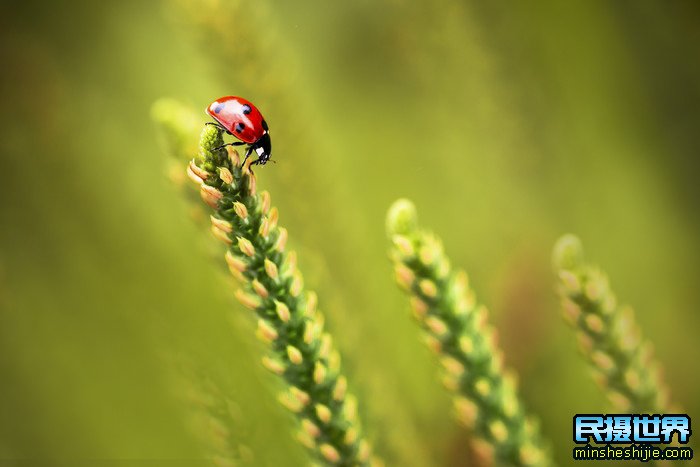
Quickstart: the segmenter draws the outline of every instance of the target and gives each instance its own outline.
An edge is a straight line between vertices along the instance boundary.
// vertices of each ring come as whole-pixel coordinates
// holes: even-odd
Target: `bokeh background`
[[[700,281],[700,162],[700,4],[691,1],[655,2],[558,1],[518,2],[363,0],[351,2],[182,0],[101,2],[33,0],[0,4],[0,166],[0,459],[41,459],[44,465],[100,465],[132,465],[141,459],[200,466],[232,459],[245,466],[306,465],[306,454],[292,438],[293,420],[276,402],[277,382],[260,368],[261,347],[253,337],[252,316],[232,299],[234,289],[222,265],[221,250],[195,215],[181,182],[185,162],[169,159],[150,115],[152,102],[163,96],[177,98],[201,114],[213,99],[226,94],[242,95],[259,105],[271,127],[276,163],[258,170],[259,185],[270,190],[310,288],[317,290],[377,451],[392,466],[469,466],[468,435],[450,418],[450,402],[436,377],[437,368],[408,316],[406,300],[393,284],[384,229],[384,212],[401,195],[415,201],[422,221],[442,237],[453,263],[467,270],[481,300],[489,306],[508,364],[518,370],[524,400],[540,420],[561,466],[570,464],[572,414],[606,411],[607,405],[577,353],[573,333],[559,316],[550,263],[551,245],[565,231],[581,236],[590,258],[607,270],[620,300],[634,305],[646,336],[654,342],[675,402],[694,416],[700,408],[698,285]]]

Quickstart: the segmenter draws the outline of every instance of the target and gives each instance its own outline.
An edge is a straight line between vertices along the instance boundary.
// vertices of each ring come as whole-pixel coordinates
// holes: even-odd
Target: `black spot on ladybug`
[[[220,112],[224,107],[225,106],[221,103],[217,103],[213,110],[216,114],[220,113]]]
[[[239,133],[243,131],[245,127],[245,125],[239,122],[240,123],[236,123],[235,127],[235,131]]]
[[[243,104],[242,109],[243,114],[246,115],[250,114],[251,110],[251,108],[249,105],[245,104]]]
[[[262,122],[262,126],[265,131],[268,131],[269,129],[267,124],[265,120],[263,118]]]

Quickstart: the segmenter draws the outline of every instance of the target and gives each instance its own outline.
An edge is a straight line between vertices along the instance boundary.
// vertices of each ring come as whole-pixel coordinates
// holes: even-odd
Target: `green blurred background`
[[[131,465],[138,460],[186,465],[224,464],[228,457],[244,465],[306,465],[306,455],[292,438],[293,421],[276,402],[277,382],[260,368],[261,345],[254,340],[251,314],[236,303],[221,253],[179,186],[185,161],[173,168],[149,115],[152,102],[163,96],[178,98],[199,112],[220,95],[239,94],[257,103],[271,126],[276,163],[258,170],[259,185],[270,190],[310,288],[317,290],[378,453],[392,466],[469,466],[468,435],[449,416],[450,400],[436,379],[436,368],[392,279],[383,217],[391,201],[403,195],[416,201],[422,222],[441,236],[454,263],[467,270],[499,333],[507,364],[517,369],[527,406],[540,417],[560,465],[570,464],[572,414],[608,409],[558,312],[550,263],[550,250],[558,235],[571,231],[581,236],[590,258],[607,270],[620,300],[634,305],[646,336],[654,342],[675,401],[693,417],[700,408],[698,285],[700,281],[700,183],[700,3],[632,1],[515,2],[363,0],[353,2],[196,0],[85,2],[1,2],[0,13],[2,213],[0,263],[0,459],[41,459],[44,465],[99,465]]]

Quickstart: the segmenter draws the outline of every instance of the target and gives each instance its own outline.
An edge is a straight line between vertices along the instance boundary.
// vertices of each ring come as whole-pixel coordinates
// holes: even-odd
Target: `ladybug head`
[[[258,154],[258,158],[256,161],[257,164],[263,165],[270,159],[271,155],[271,139],[269,133],[266,131],[254,144],[254,151]]]

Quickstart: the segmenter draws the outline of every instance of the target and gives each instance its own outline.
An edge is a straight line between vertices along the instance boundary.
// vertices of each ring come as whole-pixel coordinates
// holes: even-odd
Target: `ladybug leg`
[[[251,163],[251,165],[264,165],[269,162],[275,163],[278,161],[267,158],[258,158],[257,160]]]
[[[251,146],[249,146],[245,154],[244,160],[242,166],[244,166],[248,158],[252,152],[253,148],[252,144]],[[254,161],[251,165],[255,164],[255,162]],[[245,144],[244,142],[243,144]]]
[[[247,144],[244,142],[230,142],[214,148],[214,150],[218,150],[223,148],[227,146],[238,146]]]
[[[215,126],[221,130],[222,131],[230,134],[226,128],[224,128],[221,124],[217,122],[213,122],[209,121],[210,122],[206,122],[205,125],[211,125]]]

